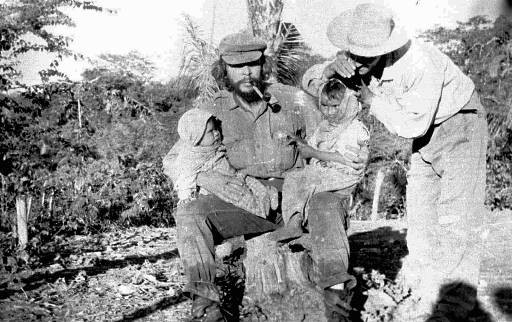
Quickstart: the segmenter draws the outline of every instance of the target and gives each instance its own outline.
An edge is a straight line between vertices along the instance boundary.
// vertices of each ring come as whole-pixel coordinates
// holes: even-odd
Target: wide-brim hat
[[[392,11],[388,8],[377,4],[365,3],[357,6],[353,9],[345,11],[331,21],[328,27],[327,36],[331,43],[342,50],[346,50],[355,55],[366,57],[374,57],[389,53],[403,46],[409,41],[409,37],[404,27],[396,20]]]
[[[222,39],[219,45],[219,52],[222,59],[228,64],[233,64],[233,65],[253,62],[261,58],[262,55],[267,46],[265,42],[259,38],[246,31],[241,32],[228,35]]]

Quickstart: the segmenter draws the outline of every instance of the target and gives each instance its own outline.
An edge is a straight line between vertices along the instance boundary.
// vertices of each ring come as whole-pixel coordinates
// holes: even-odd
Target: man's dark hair
[[[229,81],[227,76],[227,72],[226,63],[220,58],[212,64],[211,73],[218,85],[220,89],[225,89],[229,91],[233,91],[233,88]],[[266,56],[262,55],[258,63],[262,66],[262,81],[266,80],[270,74],[271,70],[270,64]]]

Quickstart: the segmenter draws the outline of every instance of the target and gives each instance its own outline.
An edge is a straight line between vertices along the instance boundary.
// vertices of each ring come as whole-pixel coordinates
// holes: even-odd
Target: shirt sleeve
[[[403,89],[403,94],[396,95],[394,94],[378,93],[373,98],[370,110],[370,114],[374,115],[392,133],[405,138],[415,138],[423,136],[428,130],[434,119],[442,93],[443,81],[443,73],[433,68],[423,68],[410,69],[400,85]]]
[[[332,62],[328,61],[321,64],[316,64],[309,68],[304,74],[302,78],[302,87],[305,92],[315,97],[318,97],[318,92],[320,87],[324,82],[322,79],[323,70]]]

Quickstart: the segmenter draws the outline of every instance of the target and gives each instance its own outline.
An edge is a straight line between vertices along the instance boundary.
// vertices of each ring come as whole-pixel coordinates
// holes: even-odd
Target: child
[[[352,188],[362,179],[363,172],[344,164],[345,160],[343,155],[351,152],[345,147],[350,146],[357,147],[364,144],[368,145],[369,133],[367,129],[356,117],[360,108],[356,98],[339,80],[332,79],[320,87],[318,97],[318,108],[322,116],[322,120],[312,134],[307,138],[307,143],[296,137],[290,137],[289,141],[298,145],[302,156],[306,159],[311,158],[309,164],[302,168],[287,173],[284,180],[282,208],[285,226],[274,233],[275,238],[280,241],[299,237],[302,233],[302,225],[307,221],[307,204],[313,194],[326,191],[333,191],[349,196]]]
[[[180,139],[176,146],[179,146],[177,160],[179,177],[175,180],[174,184],[179,200],[178,205],[182,204],[197,197],[198,194],[207,194],[212,193],[221,199],[260,217],[266,218],[270,209],[276,210],[278,201],[277,190],[273,187],[268,188],[254,178],[237,173],[227,160],[225,147],[221,142],[221,136],[213,115],[205,110],[194,108],[184,113],[178,122],[178,132]],[[235,176],[242,182],[245,192],[240,199],[234,197],[227,194],[221,189],[214,191],[208,191],[198,186],[196,181],[199,172],[215,171],[224,175]]]

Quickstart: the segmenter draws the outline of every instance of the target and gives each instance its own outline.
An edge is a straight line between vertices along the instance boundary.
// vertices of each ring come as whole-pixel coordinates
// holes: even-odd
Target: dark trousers
[[[275,216],[272,222],[249,213],[212,195],[205,196],[201,195],[197,199],[180,206],[176,212],[177,241],[181,259],[184,265],[188,281],[185,291],[199,296],[208,298],[215,301],[219,301],[219,294],[214,282],[216,267],[214,256],[214,245],[224,239],[236,236],[261,234],[275,229],[280,226],[273,222],[280,222],[280,218]],[[334,193],[324,192],[313,196],[310,203],[309,222],[307,228],[311,236],[312,245],[311,253],[318,275],[316,283],[323,288],[350,280],[351,276],[347,274],[349,249],[347,236],[345,231],[347,214],[344,199]]]

